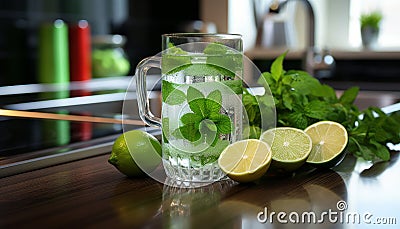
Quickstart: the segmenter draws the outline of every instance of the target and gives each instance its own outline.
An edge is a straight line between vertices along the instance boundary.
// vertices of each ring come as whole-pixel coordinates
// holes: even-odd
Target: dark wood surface
[[[312,170],[306,169],[291,176],[281,177],[266,176],[256,183],[240,184],[227,180],[199,188],[189,189],[166,186],[149,178],[137,179],[126,178],[107,162],[109,155],[99,156],[33,171],[0,179],[0,228],[369,228],[365,226],[384,228],[400,228],[400,166],[397,153],[393,153],[391,161],[378,164],[369,169],[367,163],[362,163],[349,155],[335,170]],[[305,212],[313,212],[320,218],[320,213],[332,211],[343,214],[352,212],[363,216],[369,212],[371,225],[355,222],[337,221],[334,225],[326,216],[325,223],[280,223],[277,218],[270,217],[264,225],[258,221],[257,214],[265,209],[269,212],[285,212],[287,221],[290,213],[300,215]],[[345,201],[347,209],[339,212],[337,206],[338,201]],[[378,220],[390,221],[391,225],[376,225]]]

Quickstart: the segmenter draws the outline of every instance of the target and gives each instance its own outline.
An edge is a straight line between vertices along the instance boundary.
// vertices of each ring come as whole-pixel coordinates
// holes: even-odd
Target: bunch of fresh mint
[[[283,62],[286,52],[274,60],[271,66],[270,72],[264,72],[257,82],[263,85],[269,92],[269,88],[274,99],[277,117],[277,126],[288,126],[303,129],[317,121],[326,120],[334,121],[342,124],[347,130],[349,136],[348,151],[358,157],[361,157],[368,161],[383,160],[390,160],[390,154],[386,143],[391,143],[396,144],[400,143],[400,114],[396,113],[386,114],[380,109],[376,107],[370,107],[362,112],[353,104],[358,94],[359,89],[356,87],[349,88],[338,98],[335,91],[331,86],[322,84],[315,78],[303,71],[295,70],[285,71],[283,68]],[[250,129],[253,130],[251,137],[258,138],[261,131],[260,120],[260,109],[267,107],[271,108],[272,104],[263,102],[262,96],[254,96],[247,92],[243,96],[243,102],[249,117]],[[263,103],[257,106],[256,101]]]

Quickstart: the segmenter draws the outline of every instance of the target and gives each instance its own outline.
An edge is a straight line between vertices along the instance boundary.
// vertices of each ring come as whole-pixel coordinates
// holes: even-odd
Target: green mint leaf
[[[328,103],[324,101],[314,100],[308,103],[307,103],[304,109],[305,111],[305,113],[308,117],[313,118],[320,120],[327,120],[327,117],[329,117],[332,111],[333,111],[329,103]]]
[[[305,129],[309,124],[307,117],[302,113],[298,112],[292,112],[294,113],[290,113],[287,117],[288,122],[286,125],[301,129]]]
[[[229,76],[233,74],[227,70],[221,67],[216,66],[211,64],[191,64],[191,65],[185,68],[184,70],[184,74],[188,76],[214,76],[223,75],[221,76],[229,75]]]
[[[208,112],[207,112],[208,114],[213,113],[219,113],[222,105],[222,96],[220,91],[218,90],[214,90],[216,91],[213,91],[208,95],[206,100],[205,101],[205,108],[206,108]]]
[[[191,65],[191,58],[187,55],[188,53],[180,48],[175,46],[171,43],[168,44],[168,49],[164,50],[162,54],[161,68],[163,73],[172,74],[181,70]]]
[[[231,78],[235,78],[235,72],[243,70],[243,56],[240,52],[233,50],[227,46],[217,43],[209,43],[204,50],[204,54],[208,55],[206,63],[209,65],[217,66],[220,70],[223,75]]]
[[[278,81],[283,73],[284,72],[283,67],[283,61],[287,53],[287,51],[286,51],[274,60],[271,66],[270,72],[275,81]]]
[[[374,145],[366,144],[361,144],[363,145],[359,145],[359,150],[360,156],[364,158],[365,160],[370,161],[374,160],[376,156],[375,153],[376,147],[372,146]]]
[[[192,160],[196,161],[200,161],[203,166],[207,164],[212,163],[218,160],[219,156],[224,149],[230,144],[230,142],[226,140],[223,140],[217,139],[215,144],[211,146],[195,156],[192,156]],[[202,156],[197,156],[200,155]]]
[[[204,54],[213,55],[222,55],[227,53],[228,47],[222,44],[218,43],[209,43],[204,50]]]
[[[313,92],[313,95],[321,97],[328,100],[328,101],[337,102],[337,99],[335,89],[328,85],[324,84],[323,84],[318,87],[317,86]]]
[[[198,90],[195,88],[191,86],[190,85],[187,91],[187,99],[190,109],[195,113],[202,116],[203,118],[206,117],[207,113],[206,108],[204,95]]]
[[[390,155],[389,151],[386,146],[383,145],[375,141],[371,140],[370,143],[375,146],[376,150],[375,152],[376,156],[385,161],[388,161],[390,159]]]
[[[257,83],[265,87],[266,88],[271,87],[271,90],[276,88],[276,81],[272,75],[272,74],[268,72],[264,72],[258,80]]]
[[[183,138],[191,142],[194,142],[200,139],[201,138],[201,134],[198,128],[198,125],[195,125],[194,123],[190,123],[182,126],[175,130],[173,134],[176,138]]]
[[[207,144],[212,145],[212,146],[216,144],[217,139],[219,139],[219,137],[217,127],[214,122],[208,119],[204,119],[200,124],[200,131],[201,135]]]
[[[296,91],[304,95],[308,95],[311,94],[315,96],[322,96],[318,94],[315,92],[320,90],[319,89],[321,85],[319,81],[315,78],[309,75],[307,72],[303,71],[298,71],[290,70],[292,71],[288,71],[285,77],[290,77],[290,81],[288,79],[286,84],[291,86],[291,89]]]
[[[169,133],[170,135],[169,128],[169,119],[168,117],[164,117],[163,119],[162,117],[162,133],[163,141],[166,143],[168,143],[168,137],[170,136]]]
[[[230,119],[227,115],[219,114],[211,114],[209,117],[211,121],[213,121],[217,127],[217,129],[218,133],[223,134],[228,134],[232,132],[232,123]]]
[[[195,124],[199,125],[199,124],[203,119],[204,118],[200,115],[195,113],[187,113],[183,115],[180,119],[183,124]]]
[[[266,94],[262,95],[258,95],[254,98],[256,98],[258,103],[257,104],[261,105],[259,106],[269,107],[273,107],[275,106],[274,97],[270,95]]]
[[[261,134],[261,128],[258,126],[254,125],[250,125],[250,126],[245,127],[243,131],[243,135],[245,138],[246,139],[259,139],[259,138]]]
[[[195,113],[199,115],[203,118],[207,117],[206,99],[202,98],[203,99],[197,99],[193,100],[188,103],[191,110]]]
[[[233,93],[238,94],[243,94],[243,81],[241,80],[224,80],[226,81],[222,81],[222,83],[231,89]]]
[[[288,93],[286,93],[282,95],[283,104],[287,109],[292,110],[293,110],[293,105],[294,101],[292,95]]]
[[[208,119],[204,119],[206,120],[202,120],[200,124],[200,132],[203,133],[208,133],[208,134],[212,132],[217,132],[217,127],[213,121]]]
[[[357,87],[352,87],[344,91],[342,95],[340,96],[339,101],[340,103],[345,104],[353,104],[353,103],[357,96],[359,91],[359,88]]]
[[[183,103],[186,99],[186,95],[181,90],[177,89],[179,86],[179,84],[177,84],[164,80],[162,80],[162,101],[170,105],[177,105]]]
[[[205,98],[202,92],[195,88],[191,86],[190,85],[187,91],[187,101],[190,102],[193,100]]]

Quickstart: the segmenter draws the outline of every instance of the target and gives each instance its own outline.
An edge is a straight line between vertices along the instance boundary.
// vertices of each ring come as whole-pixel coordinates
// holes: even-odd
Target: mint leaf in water
[[[162,101],[170,105],[177,105],[182,103],[186,100],[186,96],[183,91],[182,91],[178,89],[179,85],[165,80],[162,80]]]
[[[191,58],[189,57],[187,52],[178,47],[176,47],[171,43],[168,44],[168,49],[164,50],[162,54],[161,68],[163,73],[171,74],[178,71],[182,69],[182,67],[186,67],[190,65],[191,63]]]
[[[205,98],[202,92],[195,88],[191,86],[190,85],[187,91],[187,99],[188,103],[189,103],[194,100],[199,99]]]
[[[215,90],[208,95],[206,100],[205,101],[205,106],[207,110],[210,114],[219,113],[221,109],[222,97],[221,93],[219,90]]]
[[[194,123],[190,123],[179,127],[178,129],[174,131],[174,136],[178,138],[182,138],[179,136],[181,136],[191,142],[194,142],[200,139],[201,137],[200,131],[199,130],[199,126]]]
[[[209,93],[206,99],[202,92],[195,88],[189,85],[187,92],[187,101],[191,110],[194,113],[187,113],[182,116],[180,120],[183,125],[178,129],[182,137],[192,142],[198,140],[203,133],[209,136],[214,132],[217,132],[214,134],[213,145],[214,145],[216,140],[219,136],[219,134],[227,134],[231,133],[232,129],[232,124],[230,118],[226,115],[220,113],[222,105],[222,95],[219,90],[215,90]]]
[[[188,113],[184,114],[181,118],[182,119],[180,119],[183,124],[191,124],[189,123],[199,124],[203,119],[204,118],[200,115],[195,113]]]
[[[223,134],[227,134],[231,133],[232,129],[232,123],[229,117],[226,115],[221,114],[217,113],[211,113],[209,117],[209,119],[213,121],[216,125],[217,129],[217,132]]]

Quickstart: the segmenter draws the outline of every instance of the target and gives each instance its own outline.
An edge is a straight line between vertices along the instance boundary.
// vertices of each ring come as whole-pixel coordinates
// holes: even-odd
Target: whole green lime
[[[111,154],[108,160],[109,163],[113,165],[122,173],[129,177],[142,177],[151,172],[161,163],[161,145],[159,141],[152,135],[144,131],[140,130],[130,130],[120,135],[115,141],[113,145]]]

